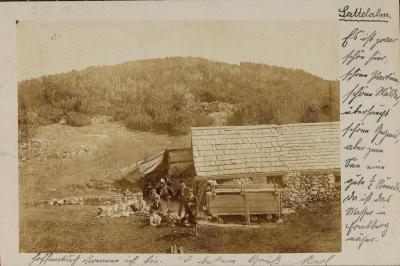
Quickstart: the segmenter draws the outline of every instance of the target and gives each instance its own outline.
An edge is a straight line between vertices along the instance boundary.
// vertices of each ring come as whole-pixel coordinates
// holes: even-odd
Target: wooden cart
[[[215,189],[206,193],[206,213],[211,216],[217,218],[226,215],[245,215],[247,219],[247,223],[250,224],[250,215],[269,215],[267,214],[276,215],[280,220],[281,212],[281,192],[274,185],[266,184],[252,184],[250,185],[217,185]]]

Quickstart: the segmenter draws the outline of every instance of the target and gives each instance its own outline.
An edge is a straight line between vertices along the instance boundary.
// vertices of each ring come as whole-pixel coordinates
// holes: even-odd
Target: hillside
[[[22,81],[18,83],[19,110],[19,140],[24,141],[33,136],[38,127],[64,121],[69,126],[83,126],[91,123],[91,117],[98,115],[112,116],[114,121],[122,121],[127,128],[141,130],[177,134],[186,134],[191,126],[206,126],[221,123],[233,125],[336,121],[339,121],[339,81],[327,81],[303,71],[253,63],[230,64],[215,62],[200,58],[184,57],[172,57],[163,59],[138,60],[117,65],[89,67],[85,70],[41,77],[36,79]]]

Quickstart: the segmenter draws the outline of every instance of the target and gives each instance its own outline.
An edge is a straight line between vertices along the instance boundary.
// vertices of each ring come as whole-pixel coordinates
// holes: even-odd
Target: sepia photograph
[[[339,26],[336,20],[262,20],[100,21],[31,21],[17,20],[16,24],[18,99],[19,250],[25,253],[230,253],[328,253],[341,251],[341,187],[340,98],[339,77],[340,61]]]

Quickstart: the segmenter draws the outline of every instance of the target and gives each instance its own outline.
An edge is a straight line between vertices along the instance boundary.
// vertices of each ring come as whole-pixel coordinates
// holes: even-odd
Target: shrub
[[[275,115],[276,109],[274,103],[264,98],[260,98],[256,100],[255,99],[248,101],[242,104],[229,116],[227,121],[229,125],[234,125],[257,124],[271,124],[275,122]]]
[[[199,101],[204,102],[212,102],[217,100],[217,97],[210,91],[204,89],[199,92],[198,93],[197,98],[198,96]]]
[[[151,130],[153,125],[153,121],[152,117],[146,114],[140,113],[130,115],[126,120],[126,122],[125,124],[127,128],[132,129],[149,131]]]
[[[38,112],[39,120],[39,124],[42,125],[47,125],[55,123],[58,123],[63,117],[64,119],[64,110],[57,108],[56,108],[49,106],[41,106]]]
[[[89,125],[91,124],[91,120],[89,116],[76,112],[72,111],[66,114],[66,124],[75,127],[80,127],[84,126]]]

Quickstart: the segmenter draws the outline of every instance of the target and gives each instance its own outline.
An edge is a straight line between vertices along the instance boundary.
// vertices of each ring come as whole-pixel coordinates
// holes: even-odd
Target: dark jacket
[[[185,204],[186,200],[186,199],[188,196],[188,192],[189,188],[186,187],[182,189],[181,186],[178,190],[176,195],[179,202],[179,203],[184,204]]]

